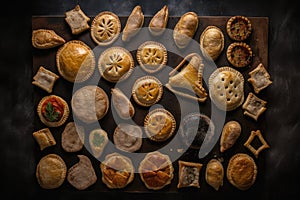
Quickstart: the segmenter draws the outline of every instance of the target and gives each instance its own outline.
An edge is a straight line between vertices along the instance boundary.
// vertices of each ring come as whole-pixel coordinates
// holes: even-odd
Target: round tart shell
[[[243,42],[235,42],[231,44],[230,44],[228,48],[226,53],[228,61],[235,67],[245,67],[249,65],[251,63],[253,54],[252,51],[251,47],[247,44]],[[246,57],[242,57],[241,59],[240,55],[241,51],[246,53]],[[239,61],[236,61],[234,57],[237,53],[239,58]],[[238,53],[237,51],[238,49]]]
[[[243,16],[234,16],[228,19],[226,26],[226,30],[228,34],[228,35],[232,40],[239,41],[243,41],[247,39],[250,35],[252,31],[252,26],[251,22],[247,17]],[[233,27],[237,25],[237,23],[241,23],[245,25],[245,30],[238,29],[235,33],[233,29],[237,30]],[[240,28],[239,25],[238,28]],[[245,32],[240,32],[243,31]]]

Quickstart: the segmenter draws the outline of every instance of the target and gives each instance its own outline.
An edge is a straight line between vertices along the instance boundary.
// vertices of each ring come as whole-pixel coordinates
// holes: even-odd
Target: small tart
[[[221,67],[217,69],[210,75],[209,80],[209,89],[210,97],[213,102],[218,108],[222,110],[229,111],[233,110],[240,106],[243,103],[244,99],[244,79],[242,74],[238,71],[230,67]]]
[[[118,124],[114,131],[113,137],[114,143],[116,147],[117,148],[123,151],[130,152],[134,152],[140,149],[142,145],[142,133],[143,135],[142,129],[138,126],[125,123],[121,123],[119,124]]]
[[[68,81],[73,82],[81,82],[85,81],[91,77],[94,72],[95,68],[95,56],[93,52],[90,47],[83,42],[79,40],[71,40],[66,43],[61,47],[58,50],[56,54],[56,62],[58,71],[60,75]]]
[[[236,154],[230,158],[227,169],[227,178],[232,185],[241,190],[246,190],[250,188],[254,183],[256,179],[257,173],[257,167],[255,162],[252,157],[246,154],[242,153],[238,153]]]
[[[151,106],[158,102],[161,98],[163,93],[163,87],[161,83],[156,77],[152,76],[144,76],[136,80],[133,86],[132,91],[133,98],[137,104],[147,107]]]
[[[112,88],[111,91],[111,97],[112,103],[118,115],[123,119],[129,119],[133,117],[135,113],[135,109],[130,100],[120,89],[116,88]]]
[[[91,36],[94,42],[101,46],[106,46],[112,44],[118,37],[120,33],[121,29],[121,23],[119,17],[115,14],[111,12],[107,11],[104,11],[100,13],[93,19],[91,26]]]
[[[223,185],[224,171],[223,165],[222,164],[219,160],[215,159],[211,159],[207,164],[205,174],[205,178],[207,183],[211,186],[217,191],[219,190],[219,187]]]
[[[32,46],[38,49],[48,49],[56,47],[61,45],[65,43],[66,42],[65,39],[58,35],[54,30],[48,29],[37,29],[32,31]]]
[[[109,101],[108,97],[106,93],[103,89],[98,86],[93,85],[89,85],[81,88],[76,91],[73,95],[71,101],[72,110],[74,115],[80,119],[82,121],[89,124],[97,121],[101,119],[106,115],[109,108]]]
[[[256,131],[251,131],[251,133],[248,139],[247,140],[244,144],[244,146],[250,150],[255,156],[257,159],[261,151],[263,151],[265,149],[271,148],[270,147],[262,135],[261,131],[259,130]],[[260,145],[260,146],[256,149],[251,145],[253,141],[256,138],[254,137],[258,137],[259,140],[261,144]]]
[[[242,130],[241,126],[239,122],[233,120],[228,122],[224,125],[221,135],[220,144],[220,152],[222,152],[222,153],[233,146],[236,142],[240,135]]]
[[[61,135],[61,145],[65,152],[76,152],[80,151],[83,147],[84,143],[85,132],[84,131],[84,127],[80,126],[75,124],[75,122],[71,122],[67,123]]]
[[[242,107],[245,111],[244,110],[244,115],[246,115],[252,118],[257,121],[260,115],[265,112],[266,108],[265,105],[266,107],[267,102],[261,99],[256,96],[251,92],[250,92],[247,97],[247,98],[242,106]]]
[[[166,65],[167,61],[167,51],[165,47],[165,46],[160,43],[153,41],[146,41],[146,42],[140,45],[137,51],[137,60],[142,69],[149,73],[154,73],[159,71]]]
[[[66,177],[67,171],[67,167],[64,161],[59,155],[55,154],[49,154],[43,157],[42,157],[38,163],[36,170],[36,177],[39,184],[42,188],[47,189],[54,189],[60,187],[63,183]]]
[[[207,26],[204,30],[200,36],[200,47],[203,52],[204,50],[204,53],[205,55],[213,60],[216,60],[224,49],[224,37],[223,33],[221,29],[215,26]]]
[[[88,23],[90,20],[90,19],[81,9],[79,5],[76,5],[75,8],[66,12],[65,13],[65,20],[68,24],[71,29],[72,33],[72,34],[77,35],[89,29],[90,27]]]
[[[33,78],[32,84],[37,86],[46,91],[49,93],[51,93],[53,89],[55,83],[59,77],[59,76],[54,73],[51,71],[47,69],[42,66],[40,66],[39,69]]]
[[[255,93],[257,93],[257,94],[262,90],[272,84],[272,81],[270,80],[270,76],[266,69],[262,63],[259,63],[257,67],[247,74],[251,75],[250,76],[250,78],[248,80],[252,85],[254,89]]]
[[[232,16],[234,17],[230,17],[226,25],[226,30],[228,34],[228,35],[232,40],[239,41],[243,41],[247,39],[250,35],[252,31],[252,26],[251,22],[247,17],[243,16]]]
[[[111,47],[103,51],[98,60],[98,68],[101,76],[106,80],[110,82],[116,83],[116,82],[124,80],[130,76],[133,70],[134,65],[134,61],[132,56],[130,52],[124,48],[122,47]]]
[[[120,189],[125,187],[134,180],[134,168],[132,162],[129,158],[118,153],[111,153],[113,154],[108,154],[105,158],[105,160],[101,162],[100,167],[102,174],[102,179],[103,183],[105,183],[108,188],[113,189]]]
[[[227,53],[226,53],[228,61],[235,67],[245,67],[249,65],[251,63],[253,54],[252,51],[251,47],[247,44],[243,42],[233,42],[235,43],[231,43],[227,49]]]
[[[148,189],[157,190],[164,188],[165,186],[170,184],[174,176],[173,171],[174,173],[174,169],[171,161],[168,155],[163,154],[157,151],[153,151],[155,152],[147,153],[146,155],[142,161],[140,162],[139,169],[140,178]]]
[[[106,131],[100,128],[99,128],[91,131],[89,135],[89,144],[94,157],[98,159],[102,154],[108,142],[108,138],[107,133]]]
[[[180,160],[178,161],[179,165],[179,169],[178,180],[177,188],[188,187],[193,187],[200,188],[199,178],[200,174],[200,171],[203,165],[200,163],[188,162]]]
[[[172,113],[167,110],[159,108],[154,110],[153,110],[146,115],[144,122],[144,126],[145,132],[149,139],[153,141],[160,142],[165,141],[170,138],[173,134],[175,130],[176,126],[176,121]]]
[[[169,15],[168,10],[168,6],[166,5],[156,13],[152,18],[149,24],[149,26],[148,28],[151,34],[155,36],[158,36],[163,34],[167,25],[168,21],[168,17]]]
[[[69,116],[69,107],[65,100],[62,98],[56,95],[50,95],[42,98],[39,103],[37,107],[37,112],[40,119],[42,123],[49,127],[58,127],[64,124],[68,118]]]
[[[137,5],[132,11],[128,18],[125,26],[123,30],[122,39],[125,42],[127,42],[139,32],[144,23],[144,14],[143,14],[141,6]]]
[[[42,150],[48,147],[56,145],[56,143],[55,139],[52,134],[49,128],[44,128],[34,132],[33,135],[33,136],[37,142],[40,148],[40,150]]]

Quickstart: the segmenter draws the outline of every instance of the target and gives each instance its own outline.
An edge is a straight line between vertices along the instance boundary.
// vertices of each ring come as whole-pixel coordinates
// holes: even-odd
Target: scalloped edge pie
[[[251,22],[248,17],[237,15],[239,16],[234,16],[229,18],[226,24],[226,30],[228,35],[232,40],[239,41],[243,41],[247,39],[250,35],[252,31],[252,26]]]
[[[230,44],[227,49],[226,55],[229,62],[231,64],[235,67],[245,67],[249,65],[252,61],[253,53],[251,47],[247,44],[243,42],[234,42]]]

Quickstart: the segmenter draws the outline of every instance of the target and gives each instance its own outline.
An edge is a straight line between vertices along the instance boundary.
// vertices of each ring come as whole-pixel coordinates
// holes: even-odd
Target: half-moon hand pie
[[[135,113],[135,109],[130,100],[119,88],[112,88],[111,91],[111,95],[112,103],[118,115],[123,119],[129,119],[133,117]]]
[[[137,34],[140,30],[143,25],[144,21],[144,17],[141,6],[137,5],[132,11],[128,18],[125,26],[123,30],[122,40],[125,42],[127,42]]]
[[[220,152],[222,152],[222,153],[233,146],[240,135],[242,130],[239,122],[233,120],[228,122],[224,125],[222,132],[220,142]]]
[[[169,13],[168,12],[168,6],[166,5],[156,13],[152,18],[149,24],[149,27],[148,27],[151,34],[155,36],[158,36],[164,33],[166,26],[167,26]]]

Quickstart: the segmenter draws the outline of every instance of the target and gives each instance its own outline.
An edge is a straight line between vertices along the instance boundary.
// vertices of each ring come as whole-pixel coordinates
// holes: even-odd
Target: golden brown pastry
[[[89,124],[97,121],[103,118],[106,114],[109,108],[109,101],[108,97],[106,93],[103,89],[98,86],[92,85],[88,85],[78,89],[73,95],[71,101],[72,110],[74,115],[80,119],[82,121]]]
[[[144,126],[145,132],[149,139],[153,141],[160,142],[165,141],[170,138],[173,134],[175,130],[176,126],[176,121],[174,117],[171,112],[165,109],[158,108],[158,109],[153,110],[146,115],[144,122]]]
[[[198,16],[196,13],[192,12],[188,12],[184,14],[183,14],[175,26],[173,34],[173,38],[175,42],[176,45],[180,48],[185,48],[189,44],[195,33],[198,27]]]
[[[157,151],[153,151],[155,152],[147,153],[146,155],[139,165],[139,171],[140,177],[143,182],[147,188],[153,190],[157,190],[161,189],[170,184],[174,176],[173,171],[174,173],[174,169],[171,161],[168,155],[163,154]]]
[[[66,101],[62,98],[56,95],[50,95],[42,98],[39,103],[37,107],[37,112],[40,119],[42,123],[49,127],[58,127],[64,124],[68,118],[70,112],[69,107]]]
[[[75,8],[66,12],[65,13],[65,20],[68,24],[71,29],[72,33],[72,34],[77,35],[89,29],[90,27],[88,23],[90,20],[90,19],[81,9],[79,5],[76,5]]]
[[[235,121],[230,121],[226,123],[223,128],[220,141],[220,152],[222,152],[222,153],[233,146],[240,135],[242,130],[241,131],[241,126],[239,122]]]
[[[129,119],[133,117],[135,113],[135,109],[130,100],[120,89],[116,88],[112,88],[111,91],[111,95],[112,103],[118,115],[123,119]]]
[[[270,76],[266,69],[262,63],[259,63],[257,67],[248,73],[250,76],[250,78],[248,80],[252,85],[254,89],[255,93],[257,93],[257,94],[262,90],[272,84],[272,81],[270,80]]]
[[[223,33],[221,29],[215,26],[207,26],[204,30],[200,36],[200,47],[202,51],[206,56],[207,57],[213,59],[211,60],[216,60],[222,52],[224,48],[224,37]]]
[[[44,128],[37,131],[33,132],[33,136],[37,142],[40,148],[40,150],[42,150],[48,147],[56,145],[56,143],[55,139],[52,134],[49,128]]]
[[[244,146],[250,150],[255,156],[257,159],[261,151],[263,151],[265,149],[271,148],[270,147],[266,141],[265,140],[260,130],[256,130],[258,131],[251,131],[251,133],[248,139],[247,140],[244,144]],[[259,137],[258,138],[261,144],[257,149],[252,146],[251,144],[255,138],[255,137]]]
[[[49,93],[51,93],[53,89],[55,83],[59,77],[59,76],[54,73],[51,71],[47,69],[42,66],[40,66],[39,69],[33,78],[32,84],[37,86],[46,91]]]
[[[102,154],[104,149],[108,142],[108,138],[107,133],[105,130],[99,128],[91,131],[89,135],[89,144],[94,157],[98,159]]]
[[[120,189],[125,187],[133,181],[134,177],[134,168],[130,159],[130,158],[127,157],[117,153],[111,153],[113,154],[108,154],[103,162],[101,162],[100,167],[102,174],[102,179],[103,183],[105,183],[108,188],[113,189]]]
[[[98,60],[98,68],[101,76],[106,80],[110,82],[116,83],[116,82],[124,80],[129,77],[133,70],[134,65],[134,61],[132,56],[130,52],[124,48],[122,47],[111,47],[103,51]]]
[[[39,184],[42,188],[47,189],[54,189],[60,187],[63,183],[66,177],[67,169],[67,167],[63,159],[57,154],[49,154],[43,157],[42,157],[38,163],[36,170],[36,177]]]
[[[203,165],[200,163],[188,162],[180,160],[178,161],[179,165],[179,169],[178,180],[177,188],[189,187],[193,187],[200,188],[199,178],[200,174],[200,171]]]
[[[68,123],[67,123],[62,133],[61,138],[61,144],[63,149],[67,152],[77,152],[81,150],[83,148],[85,135],[84,128],[81,126],[75,124],[75,122],[70,122]]]
[[[243,42],[234,42],[229,45],[227,49],[226,55],[229,62],[230,63],[235,67],[245,67],[249,65],[251,63],[253,55],[251,47],[247,44]]]
[[[32,43],[33,47],[40,49],[48,49],[56,47],[61,45],[65,43],[66,42],[65,39],[58,35],[54,30],[48,29],[37,29],[32,31]]]
[[[244,100],[244,79],[242,74],[238,71],[230,67],[221,67],[217,69],[210,75],[209,80],[209,85],[210,97],[213,102],[218,108],[222,110],[229,111],[233,110],[240,106],[243,102]]]
[[[144,20],[144,16],[142,11],[141,6],[137,5],[132,11],[128,18],[125,26],[123,30],[122,41],[127,42],[139,32],[141,27],[143,26]]]
[[[223,185],[224,169],[222,164],[219,160],[215,159],[211,159],[207,164],[205,174],[205,179],[207,183],[211,186],[217,191],[218,191],[220,186],[224,186]]]
[[[169,13],[168,12],[168,6],[166,5],[156,13],[152,18],[149,24],[149,27],[148,27],[151,34],[155,36],[158,36],[164,33],[166,26],[167,26]]]
[[[95,66],[95,57],[93,52],[90,47],[83,42],[79,40],[71,40],[66,43],[61,47],[59,49],[56,54],[56,62],[58,71],[60,75],[68,81],[73,82],[81,82],[85,81],[91,77],[94,72]]]
[[[99,45],[102,46],[106,46],[111,44],[116,41],[120,33],[121,29],[121,23],[119,17],[115,14],[111,12],[107,11],[104,11],[100,13],[93,19],[91,26],[91,36],[94,42]]]
[[[247,97],[247,98],[242,106],[242,107],[245,111],[244,110],[244,115],[246,115],[252,118],[256,121],[257,121],[260,115],[265,112],[266,108],[266,106],[267,102],[261,99],[256,96],[251,92],[250,92]]]
[[[250,188],[254,183],[256,181],[257,171],[257,167],[255,162],[252,157],[246,154],[242,153],[237,153],[230,158],[227,169],[227,178],[230,183],[235,187],[241,190],[246,190]]]
[[[251,22],[248,17],[237,15],[239,16],[236,16],[230,17],[226,24],[226,30],[228,34],[229,37],[233,40],[238,41],[242,41],[247,39],[250,35],[252,31],[252,26]]]

